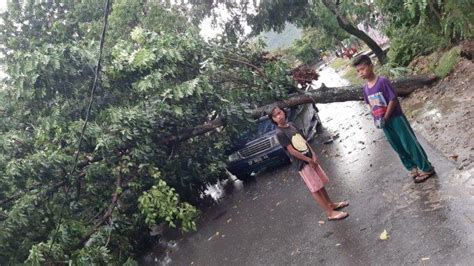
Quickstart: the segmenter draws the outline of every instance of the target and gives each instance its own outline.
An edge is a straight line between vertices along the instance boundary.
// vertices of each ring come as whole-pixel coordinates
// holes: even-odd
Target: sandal
[[[346,218],[350,215],[346,212],[339,212],[338,214],[332,217],[328,217],[328,220],[331,221],[341,220]]]
[[[338,210],[346,207],[349,206],[349,202],[347,201],[341,201],[343,202],[334,203],[333,211],[334,210]]]
[[[419,176],[420,173],[418,172],[417,168],[414,168],[410,171],[409,176],[414,179],[418,176]]]
[[[420,183],[424,182],[435,174],[435,171],[433,170],[429,172],[421,172],[414,180],[415,183]]]

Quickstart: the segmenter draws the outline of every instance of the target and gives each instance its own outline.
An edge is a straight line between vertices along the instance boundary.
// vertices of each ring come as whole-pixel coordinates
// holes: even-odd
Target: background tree
[[[328,36],[328,33],[324,30],[320,28],[308,28],[303,30],[302,37],[294,42],[290,48],[288,48],[286,52],[291,54],[295,56],[298,60],[305,64],[311,64],[316,62],[322,58],[322,54],[320,53],[333,50],[344,47],[342,43],[346,34],[343,34],[344,37],[336,36]]]
[[[304,28],[312,27],[322,29],[326,34],[326,36],[332,36],[336,40],[340,40],[342,35],[341,30],[360,39],[367,44],[377,57],[380,63],[385,63],[385,54],[377,43],[364,32],[354,26],[361,22],[369,23],[374,17],[374,6],[366,1],[341,1],[323,0],[319,1],[299,0],[291,1],[280,0],[276,1],[261,1],[258,7],[255,15],[249,15],[248,21],[256,34],[268,29],[281,30],[285,22],[290,22]]]

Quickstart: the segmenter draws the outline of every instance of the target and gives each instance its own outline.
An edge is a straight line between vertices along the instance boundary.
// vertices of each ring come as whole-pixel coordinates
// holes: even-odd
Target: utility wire
[[[95,75],[89,98],[89,103],[87,108],[86,115],[81,131],[80,137],[75,154],[74,163],[72,168],[68,176],[73,176],[78,164],[79,155],[85,132],[88,122],[92,106],[96,89],[98,85],[102,60],[103,46],[104,46],[106,30],[107,30],[109,10],[110,6],[110,0],[106,0],[104,12],[103,16],[104,18],[104,22],[102,32],[100,37],[99,52],[99,56],[97,62],[95,71]],[[49,252],[51,252],[52,247],[56,239],[63,217],[66,200],[64,200],[60,213],[58,223],[49,248]],[[68,187],[65,194],[66,198],[67,198],[70,191],[70,187]]]

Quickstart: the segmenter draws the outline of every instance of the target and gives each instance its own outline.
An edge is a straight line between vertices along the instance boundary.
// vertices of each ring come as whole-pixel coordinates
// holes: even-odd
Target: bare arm
[[[317,158],[316,153],[312,147],[308,142],[307,145],[309,148],[312,154],[312,161],[318,164],[319,164]]]
[[[295,149],[294,148],[291,144],[286,147],[286,148],[290,154],[296,158],[306,162],[309,163],[313,160],[312,159],[304,155],[300,152]]]
[[[370,105],[368,104],[366,104],[367,109],[370,115],[371,113],[372,115],[372,109]]]
[[[387,110],[384,116],[384,118],[387,122],[389,120],[392,114],[395,109],[395,108],[398,104],[398,100],[396,99],[392,100],[391,100],[388,105]]]
[[[318,165],[316,161],[315,156],[313,156],[313,159],[308,157],[304,155],[300,152],[295,149],[294,149],[292,145],[288,145],[287,148],[288,152],[296,158],[304,161],[308,163],[315,171]],[[312,152],[313,152],[312,148],[308,145],[310,148]]]

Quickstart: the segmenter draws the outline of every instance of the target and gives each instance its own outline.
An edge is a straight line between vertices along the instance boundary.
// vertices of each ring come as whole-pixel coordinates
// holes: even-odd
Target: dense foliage
[[[263,61],[260,44],[235,43],[236,39],[225,35],[211,42],[204,42],[198,34],[198,30],[177,8],[163,7],[152,1],[114,0],[111,8],[100,81],[79,155],[78,169],[71,174],[80,133],[84,120],[98,54],[98,43],[103,21],[103,2],[94,0],[72,1],[42,3],[11,1],[2,18],[4,24],[0,34],[2,60],[8,77],[0,93],[2,111],[0,131],[0,264],[91,263],[133,263],[129,258],[138,255],[150,241],[148,227],[162,222],[188,230],[195,228],[197,209],[193,207],[207,185],[225,176],[223,165],[225,161],[224,151],[234,137],[249,124],[246,109],[286,96],[292,86],[286,73],[287,66],[277,60]],[[212,124],[216,121],[220,122],[218,130],[194,136],[192,129]]]
[[[392,65],[397,65],[406,66],[415,56],[420,55],[427,54],[437,49],[446,47],[456,43],[464,39],[472,39],[474,36],[474,1],[454,0],[439,1],[431,0],[377,0],[375,2],[377,7],[383,15],[386,35],[391,39],[391,48],[388,54],[389,59]]]

